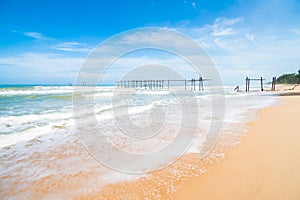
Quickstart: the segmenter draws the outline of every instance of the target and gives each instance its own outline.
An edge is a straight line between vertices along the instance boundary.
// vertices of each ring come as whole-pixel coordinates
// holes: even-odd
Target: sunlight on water
[[[43,197],[52,198],[60,197],[69,198],[93,198],[97,196],[115,198],[117,193],[132,198],[140,197],[145,198],[152,196],[159,198],[167,198],[169,193],[185,181],[189,177],[205,172],[211,165],[224,157],[224,150],[239,143],[241,139],[248,129],[245,123],[256,119],[256,111],[261,108],[274,105],[279,102],[276,98],[255,93],[248,94],[244,93],[233,93],[233,87],[225,87],[226,93],[226,109],[225,122],[222,132],[222,136],[216,148],[204,159],[199,159],[199,150],[212,120],[211,111],[211,95],[206,92],[196,92],[199,114],[199,126],[197,130],[197,136],[194,142],[184,156],[167,168],[147,175],[133,175],[117,172],[101,165],[90,155],[82,145],[75,130],[72,109],[72,97],[73,87],[67,86],[32,86],[28,87],[8,87],[0,89],[0,139],[1,155],[0,159],[1,169],[0,175],[1,179],[0,195],[2,199],[26,198],[30,199]],[[97,87],[95,97],[95,111],[100,130],[118,147],[135,152],[154,151],[167,145],[174,139],[174,131],[179,124],[169,123],[164,134],[143,143],[123,137],[111,119],[115,117],[111,109],[123,109],[117,104],[112,105],[111,100],[113,92],[113,87]],[[160,91],[141,90],[136,92],[129,107],[129,111],[137,126],[144,126],[152,120],[146,117],[141,120],[140,115],[147,116],[149,111],[155,106],[159,106],[168,111],[168,116],[170,121],[176,122],[180,108],[174,96],[168,90]]]

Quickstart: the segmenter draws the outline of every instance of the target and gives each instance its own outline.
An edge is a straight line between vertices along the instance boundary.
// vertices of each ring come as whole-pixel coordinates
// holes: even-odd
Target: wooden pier
[[[256,78],[252,79],[248,77],[246,77],[246,92],[249,92],[250,90],[250,83],[251,79],[253,81],[260,81],[261,85],[260,83],[261,87],[261,91],[265,90],[263,88],[263,81],[266,80],[261,77],[262,78]]]
[[[250,81],[260,81],[261,91],[264,91],[263,85],[263,81],[266,80],[261,77],[262,78],[256,78],[252,79],[248,77],[246,77],[246,92],[249,92],[250,90]],[[275,91],[276,79],[276,77],[274,77],[273,76],[272,81],[271,91]]]
[[[190,86],[191,90],[196,90],[197,87],[199,91],[203,91],[204,89],[204,81],[208,81],[212,79],[205,79],[201,77],[197,79],[193,78],[189,80],[186,79],[182,80],[177,79],[157,80],[124,80],[116,81],[116,84],[118,88],[137,88],[154,90],[158,90],[169,89],[172,84],[172,83],[176,83],[178,85],[184,84],[184,87],[186,91]]]

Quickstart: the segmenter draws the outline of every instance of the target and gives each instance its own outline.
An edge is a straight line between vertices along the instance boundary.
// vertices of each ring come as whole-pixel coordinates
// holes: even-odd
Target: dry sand
[[[261,110],[258,114],[260,118],[258,121],[249,123],[250,129],[248,133],[238,146],[226,152],[226,157],[218,163],[213,166],[208,172],[196,177],[190,179],[172,195],[173,199],[269,199],[300,199],[300,96],[284,96],[285,104],[275,107]]]

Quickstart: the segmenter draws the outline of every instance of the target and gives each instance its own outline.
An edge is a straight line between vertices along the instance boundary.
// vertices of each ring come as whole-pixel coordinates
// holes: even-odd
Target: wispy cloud
[[[297,34],[299,34],[300,36],[300,29],[291,29],[290,32]]]
[[[177,27],[184,27],[189,24],[190,24],[190,20],[181,20],[177,25]]]
[[[244,18],[242,17],[233,18],[217,17],[219,18],[215,18],[217,19],[215,20],[213,25],[216,26],[224,27],[225,26],[232,26],[236,24],[244,22]]]
[[[88,44],[76,42],[72,41],[74,42],[64,42],[57,44],[51,46],[53,49],[61,51],[76,52],[88,52],[92,49],[86,45]]]
[[[24,32],[24,35],[28,37],[30,37],[36,39],[46,39],[46,35],[45,37],[42,33],[36,32]]]
[[[196,3],[197,2],[192,2],[192,7],[197,10],[198,10]]]
[[[8,73],[4,76],[2,81],[5,81],[6,78],[8,82],[21,83],[64,83],[73,82],[81,65],[85,58],[79,57],[72,57],[65,55],[46,53],[28,52],[13,56],[0,57],[0,65],[2,70],[13,69],[14,73],[12,74]]]
[[[268,76],[274,76],[289,71],[296,71],[293,69],[299,67],[300,60],[299,56],[300,46],[300,30],[297,26],[284,30],[279,30],[274,26],[265,26],[269,28],[253,27],[247,17],[240,17],[232,18],[218,17],[212,23],[197,27],[184,26],[190,21],[184,21],[169,29],[178,30],[186,34],[197,41],[207,52],[223,75],[223,79],[236,82],[239,78],[243,81],[245,75],[256,76],[263,76],[268,79]],[[57,50],[56,54],[42,53],[32,53],[28,52],[11,57],[0,58],[0,65],[10,68],[14,68],[26,73],[31,76],[41,77],[50,76],[58,79],[67,76],[70,80],[75,78],[81,64],[84,60],[83,56],[81,57],[72,57],[66,52],[77,52],[86,53],[92,49],[88,44],[76,41],[72,41],[56,42],[60,40],[50,41],[57,43],[50,45],[47,40],[45,44],[53,50]],[[144,57],[140,56],[120,59],[113,67],[114,72],[109,74],[107,79],[114,80],[116,75],[121,76],[124,71],[129,70],[128,66],[132,67],[156,63],[174,67],[184,72],[187,66],[178,59],[174,58],[162,58]],[[139,32],[130,36],[124,37],[124,42],[117,46],[107,46],[107,51],[114,51],[122,45],[135,45],[138,41],[141,43],[150,43],[155,44],[163,41],[164,45],[170,45],[175,46],[179,49],[185,48],[184,43],[178,38],[166,34],[164,38],[159,32],[153,34]],[[36,32],[28,32],[23,35],[37,39],[41,39],[46,38],[43,34]],[[98,69],[98,64],[96,69],[91,71],[86,77],[93,76],[94,72]],[[284,34],[279,37],[279,32]],[[25,74],[19,73],[20,77]],[[237,77],[235,81],[232,77]],[[189,50],[193,53],[193,49]],[[14,79],[13,75],[10,79]]]
[[[196,40],[203,47],[219,69],[222,75],[224,80],[231,80],[231,77],[236,77],[236,82],[242,82],[245,76],[262,76],[269,80],[273,76],[288,72],[292,72],[299,68],[300,59],[299,55],[300,49],[300,31],[297,27],[284,30],[277,26],[266,25],[264,28],[256,27],[251,24],[251,19],[243,17],[233,18],[229,18],[219,17],[213,21],[213,23],[198,27],[178,27],[178,30],[183,32]]]
[[[232,35],[236,33],[237,32],[233,27],[237,24],[242,23],[244,20],[244,18],[240,17],[231,19],[223,18],[217,18],[211,26],[212,31],[212,35],[215,36],[223,36]]]
[[[232,35],[236,33],[236,31],[232,28],[224,28],[226,29],[214,30],[213,29],[212,35],[215,36],[223,36]]]
[[[51,71],[55,72],[68,71],[72,69],[76,69],[81,63],[83,59],[84,58],[73,57],[69,57],[62,55],[58,54],[44,53],[29,52],[25,52],[15,56],[11,56],[5,57],[0,58],[0,64],[3,65],[10,65],[19,66],[25,69],[29,69],[37,71]]]
[[[247,39],[255,44],[256,44],[255,38],[254,34],[246,33],[246,35],[245,35]]]

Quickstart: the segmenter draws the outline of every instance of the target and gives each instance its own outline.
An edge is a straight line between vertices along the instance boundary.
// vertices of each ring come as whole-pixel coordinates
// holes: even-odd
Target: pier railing
[[[189,79],[181,79],[183,80],[177,79],[171,79],[151,80],[124,80],[116,81],[116,83],[117,87],[122,88],[141,88],[155,90],[162,90],[165,88],[169,89],[171,85],[175,83],[178,85],[184,85],[185,90],[187,90],[189,86],[192,90],[196,90],[197,87],[199,91],[203,91],[204,89],[204,82],[212,79],[205,79],[201,77],[197,79],[193,78],[188,80]]]

